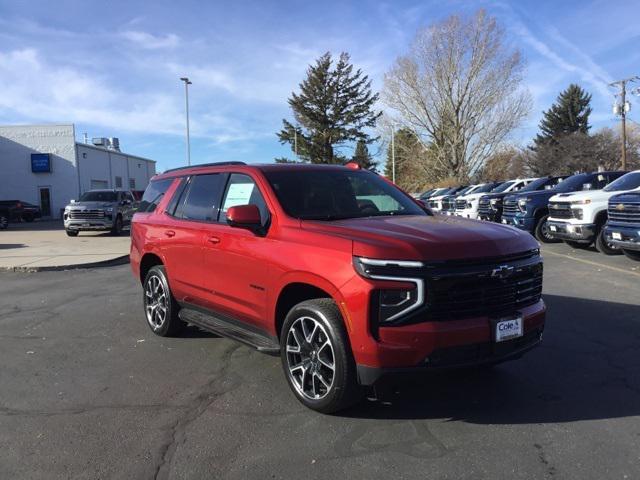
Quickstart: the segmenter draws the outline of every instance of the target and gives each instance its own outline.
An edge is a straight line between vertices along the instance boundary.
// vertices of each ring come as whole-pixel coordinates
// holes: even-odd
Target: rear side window
[[[141,212],[153,212],[169,187],[173,181],[173,178],[151,181],[144,193],[137,211]]]
[[[190,220],[205,221],[212,222],[216,221],[220,207],[220,200],[226,179],[226,175],[220,174],[206,174],[193,177],[183,205],[180,212],[176,212],[176,216]]]

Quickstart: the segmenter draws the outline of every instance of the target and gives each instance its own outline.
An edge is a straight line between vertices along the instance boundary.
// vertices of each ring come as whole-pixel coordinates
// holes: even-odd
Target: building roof
[[[156,161],[143,157],[136,155],[130,154],[122,151],[114,150],[97,146],[91,144],[75,141],[76,145],[104,152],[118,154],[132,158],[144,161],[156,163]]]

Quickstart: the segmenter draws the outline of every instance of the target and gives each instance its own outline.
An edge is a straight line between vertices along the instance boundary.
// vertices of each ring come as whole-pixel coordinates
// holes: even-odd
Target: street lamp
[[[186,149],[187,163],[190,167],[191,164],[190,157],[190,142],[189,119],[189,109],[188,90],[188,86],[192,84],[188,77],[181,77],[180,80],[184,82],[185,86],[185,101],[186,123]]]
[[[392,181],[395,185],[396,178],[395,180],[395,129],[395,124],[392,124],[391,137],[391,143],[392,165]]]

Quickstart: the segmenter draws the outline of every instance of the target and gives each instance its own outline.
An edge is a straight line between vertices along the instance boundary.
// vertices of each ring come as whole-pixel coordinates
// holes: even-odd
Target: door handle
[[[167,230],[166,232],[165,230],[165,235],[170,238],[175,236],[175,231],[171,230]]]
[[[220,238],[213,236],[211,236],[207,238],[207,241],[212,244],[219,244],[220,242]]]

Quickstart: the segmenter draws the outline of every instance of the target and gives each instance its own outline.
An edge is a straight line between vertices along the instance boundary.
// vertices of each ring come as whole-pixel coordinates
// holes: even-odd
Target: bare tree
[[[424,144],[434,151],[433,167],[463,181],[478,170],[529,112],[529,95],[521,87],[524,64],[519,51],[510,49],[505,45],[504,33],[493,17],[480,10],[472,18],[452,17],[419,31],[408,54],[397,59],[395,65],[385,76],[384,102],[394,110],[399,124],[414,131]]]

